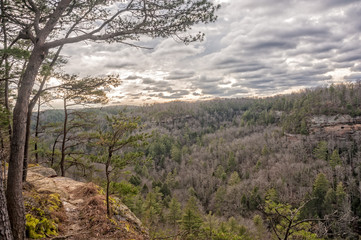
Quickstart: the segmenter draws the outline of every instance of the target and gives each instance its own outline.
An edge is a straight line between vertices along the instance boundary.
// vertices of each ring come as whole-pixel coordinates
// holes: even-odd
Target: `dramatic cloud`
[[[173,100],[201,99],[211,97],[265,96],[288,92],[302,88],[323,86],[336,82],[361,80],[361,2],[357,0],[326,0],[314,1],[302,0],[298,1],[280,0],[244,0],[240,1],[226,0],[218,0],[223,6],[218,12],[219,20],[213,24],[195,26],[193,30],[206,32],[206,38],[204,42],[185,45],[172,39],[164,39],[142,40],[141,45],[153,48],[149,50],[117,44],[96,44],[92,42],[66,46],[65,53],[69,58],[69,64],[65,67],[66,71],[83,75],[119,74],[123,81],[122,86],[114,90],[113,97],[126,103],[139,104],[150,102]]]

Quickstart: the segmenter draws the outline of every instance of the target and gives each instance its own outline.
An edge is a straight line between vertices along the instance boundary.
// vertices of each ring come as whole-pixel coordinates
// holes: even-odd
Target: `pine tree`
[[[325,196],[323,205],[325,209],[325,210],[328,214],[332,212],[334,210],[336,202],[336,195],[335,191],[331,188],[329,188]]]
[[[228,163],[227,164],[228,166],[227,171],[230,172],[235,170],[237,165],[237,162],[236,161],[234,152],[233,151],[229,153]]]
[[[332,153],[330,159],[330,165],[334,170],[336,166],[341,164],[341,159],[339,155],[339,152],[336,148]]]
[[[221,215],[221,211],[222,207],[225,203],[225,199],[227,192],[226,188],[224,186],[220,186],[217,190],[215,194],[215,203],[216,213],[217,215]]]
[[[202,229],[204,232],[206,239],[213,239],[213,234],[214,236],[217,226],[218,228],[219,223],[217,219],[212,212],[208,212],[210,213],[205,217],[205,220],[202,225]]]
[[[325,212],[324,200],[330,185],[329,181],[327,180],[325,174],[321,173],[317,175],[313,188],[312,197],[313,195],[314,199],[312,202],[311,200],[312,207],[314,211],[318,216],[322,218],[324,216]]]
[[[154,227],[153,225],[158,223],[163,216],[162,217],[163,212],[162,197],[159,187],[155,187],[154,189],[147,194],[146,198],[143,203],[144,217],[145,221],[149,228],[150,227]]]
[[[304,219],[300,216],[300,212],[305,205],[301,205],[298,209],[293,209],[291,205],[281,203],[277,203],[271,200],[266,200],[264,211],[266,215],[267,219],[274,234],[275,239],[283,239],[285,240],[290,239],[294,239],[321,240],[317,235],[311,232],[312,228],[311,221]],[[258,233],[262,231],[262,219],[256,215],[254,219],[254,222],[257,228]],[[265,239],[265,238],[259,235],[260,239]]]
[[[240,183],[241,180],[240,179],[238,172],[236,172],[236,171],[232,173],[228,181],[228,185],[232,186],[234,185],[238,185],[236,184]]]
[[[182,154],[180,148],[176,145],[172,145],[171,152],[171,156],[172,160],[174,160],[176,162],[180,164],[182,159]]]
[[[173,197],[170,202],[169,205],[169,211],[167,215],[167,219],[173,226],[173,228],[176,228],[177,222],[177,221],[181,219],[181,213],[182,215],[181,206],[179,202],[178,202],[176,198]]]
[[[186,231],[188,235],[192,236],[196,236],[201,226],[203,221],[200,214],[197,205],[195,196],[191,196],[188,201],[186,206],[183,212],[181,223],[182,229]]]
[[[314,150],[313,152],[316,158],[318,159],[327,161],[328,153],[328,143],[325,141],[320,141],[317,146]]]
[[[344,189],[343,184],[342,182],[339,182],[336,188],[336,193],[335,191],[337,204],[338,209],[341,209],[344,202],[346,200],[347,194]]]
[[[333,175],[333,187],[335,191],[336,189],[337,177],[336,170],[336,166],[341,164],[341,159],[339,155],[339,153],[337,149],[335,149],[332,153],[330,158],[329,163],[332,169]]]
[[[95,159],[96,162],[105,163],[106,187],[106,196],[107,214],[110,215],[109,190],[111,181],[111,173],[116,169],[122,169],[143,155],[141,152],[131,151],[125,151],[121,153],[118,151],[123,150],[127,147],[138,147],[146,143],[148,136],[147,134],[139,133],[134,132],[140,128],[139,123],[140,119],[137,117],[128,117],[124,115],[121,111],[118,115],[106,117],[107,124],[105,130],[100,128],[95,136],[98,139],[96,143],[100,148],[102,155],[98,158]]]

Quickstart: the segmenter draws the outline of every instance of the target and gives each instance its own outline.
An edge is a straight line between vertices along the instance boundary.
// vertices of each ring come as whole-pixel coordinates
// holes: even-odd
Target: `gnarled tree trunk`
[[[5,194],[4,190],[3,177],[2,167],[0,165],[0,239],[5,240],[12,240],[13,238],[11,230],[10,224],[6,202]],[[1,159],[1,163],[3,161],[5,161],[5,159]],[[0,158],[4,157],[0,155]]]
[[[12,138],[8,174],[7,190],[6,194],[8,210],[13,234],[15,240],[20,240],[24,239],[25,229],[25,218],[22,191],[23,162],[26,133],[26,125],[28,110],[29,100],[36,76],[47,52],[46,50],[36,45],[35,46],[30,57],[30,58],[18,91],[18,99],[17,99],[13,114],[13,124],[14,126]]]
[[[61,149],[61,160],[60,162],[61,176],[65,177],[65,147],[67,139],[67,134],[68,130],[67,128],[68,118],[68,114],[66,102],[67,101],[65,97],[64,100],[64,115],[63,132],[63,137]]]

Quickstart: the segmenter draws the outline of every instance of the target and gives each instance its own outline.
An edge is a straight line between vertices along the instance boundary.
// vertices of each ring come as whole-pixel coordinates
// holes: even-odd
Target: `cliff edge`
[[[105,197],[100,188],[92,183],[86,183],[80,182],[64,177],[58,177],[53,169],[38,166],[29,168],[27,182],[24,186],[24,196],[26,212],[26,232],[28,239],[66,239],[70,240],[93,239],[127,239],[144,240],[149,239],[148,231],[139,220],[119,199],[111,198],[112,208],[112,216],[107,218],[105,201]]]

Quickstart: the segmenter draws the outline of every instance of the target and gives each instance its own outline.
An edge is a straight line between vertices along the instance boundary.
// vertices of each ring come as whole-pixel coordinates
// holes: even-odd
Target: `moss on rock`
[[[44,238],[50,236],[56,236],[58,233],[58,227],[56,223],[52,220],[50,220],[45,217],[39,217],[41,218],[36,217],[31,214],[26,214],[26,234],[28,238],[35,239]]]
[[[40,193],[33,191],[28,192],[24,193],[25,198],[26,216],[26,237],[33,239],[45,238],[50,236],[54,236],[58,235],[59,228],[58,227],[60,220],[57,216],[62,215],[58,213],[64,210],[60,198],[59,194],[55,193],[47,194],[49,193]]]

